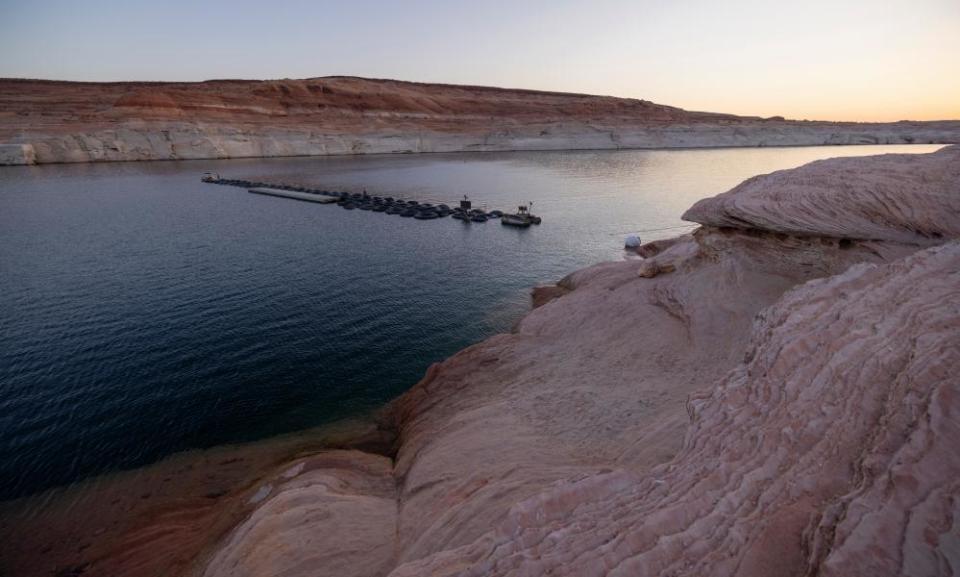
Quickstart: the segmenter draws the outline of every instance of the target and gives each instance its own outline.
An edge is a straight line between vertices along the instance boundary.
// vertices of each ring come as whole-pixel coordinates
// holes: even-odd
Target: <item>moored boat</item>
[[[531,225],[530,219],[528,217],[516,214],[504,214],[500,220],[502,225],[515,226],[525,228]]]
[[[518,207],[517,213],[511,214],[503,214],[501,218],[501,224],[511,226],[526,228],[533,224],[541,224],[541,218],[537,216],[532,215],[529,210],[529,205],[522,205]]]

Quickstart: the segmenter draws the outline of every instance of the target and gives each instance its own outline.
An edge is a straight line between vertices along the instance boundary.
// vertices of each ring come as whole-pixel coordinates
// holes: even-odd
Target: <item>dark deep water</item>
[[[11,498],[106,471],[143,465],[180,450],[262,438],[372,410],[415,383],[430,364],[494,333],[505,331],[527,310],[529,289],[601,260],[622,259],[622,241],[627,232],[681,226],[680,214],[697,199],[724,191],[749,176],[832,156],[935,150],[938,146],[878,146],[716,150],[522,153],[139,163],[0,168],[0,499]],[[201,184],[198,176],[208,169],[228,177],[305,182],[332,188],[419,199],[456,200],[462,193],[501,210],[531,199],[545,224],[526,230],[506,228],[496,221],[468,225],[451,219],[423,221],[249,194],[242,189]],[[676,235],[682,228],[640,234],[644,241]]]

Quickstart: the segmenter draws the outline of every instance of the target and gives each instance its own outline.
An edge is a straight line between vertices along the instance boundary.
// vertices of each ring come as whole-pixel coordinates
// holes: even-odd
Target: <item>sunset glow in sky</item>
[[[960,0],[816,0],[782,2],[753,0],[715,1],[596,0],[372,1],[128,1],[0,0],[0,76],[79,80],[200,80],[214,78],[299,78],[340,74],[383,78],[580,92],[640,98],[690,109],[752,115],[833,120],[960,119]]]

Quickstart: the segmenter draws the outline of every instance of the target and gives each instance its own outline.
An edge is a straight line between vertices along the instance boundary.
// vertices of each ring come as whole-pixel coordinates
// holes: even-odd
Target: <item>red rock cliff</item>
[[[29,80],[0,80],[0,164],[380,153],[592,148],[596,149],[707,146],[740,146],[933,142],[960,142],[960,122],[868,124],[799,122],[687,111],[642,100],[588,95],[338,77],[297,80],[258,81],[220,80],[195,83],[81,83]]]

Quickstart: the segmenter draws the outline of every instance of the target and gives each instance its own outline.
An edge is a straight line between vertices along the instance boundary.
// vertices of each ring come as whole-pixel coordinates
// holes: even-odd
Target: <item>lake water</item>
[[[492,334],[508,330],[529,309],[529,289],[599,261],[623,258],[624,235],[640,230],[644,241],[683,233],[681,213],[698,199],[720,193],[748,177],[826,157],[935,150],[937,146],[867,146],[757,149],[512,153],[136,163],[0,168],[0,499],[11,498],[107,471],[142,465],[185,449],[264,438],[372,410],[412,386],[430,364]],[[524,230],[447,219],[424,221],[250,194],[238,188],[201,184],[199,176],[210,169],[228,177],[308,183],[329,188],[451,203],[467,193],[476,203],[505,210],[530,200],[544,224]]]

